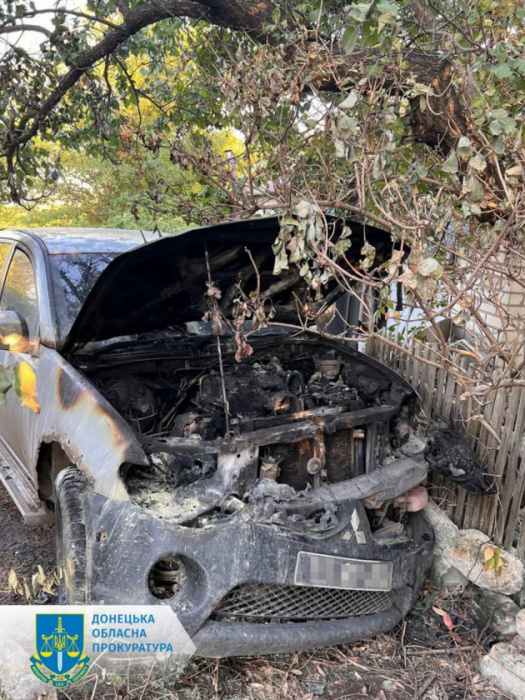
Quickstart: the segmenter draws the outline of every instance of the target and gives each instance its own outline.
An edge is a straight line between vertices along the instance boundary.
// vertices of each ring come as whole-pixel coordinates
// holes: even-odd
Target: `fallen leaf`
[[[445,613],[442,618],[445,625],[451,632],[454,626],[451,618],[449,614]]]
[[[8,583],[10,590],[16,592],[18,588],[18,578],[16,573],[13,568],[12,570],[11,568],[8,579]]]
[[[452,630],[454,626],[451,618],[449,614],[445,611],[438,607],[433,607],[433,611],[442,618],[444,624],[450,632]]]
[[[485,561],[487,561],[493,558],[495,551],[493,547],[489,546],[484,550],[484,557]]]

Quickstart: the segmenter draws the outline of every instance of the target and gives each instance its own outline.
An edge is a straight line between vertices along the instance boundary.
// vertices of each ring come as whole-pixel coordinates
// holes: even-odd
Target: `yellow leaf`
[[[37,401],[36,376],[31,366],[26,362],[22,362],[14,368],[15,380],[15,390],[17,394],[21,399],[21,404],[37,413],[40,413],[40,406]]]
[[[486,547],[484,552],[483,553],[484,558],[485,556],[485,561],[487,561],[493,557],[494,555],[494,547]]]
[[[495,553],[495,549],[493,547],[489,546],[484,550],[484,557],[485,561],[487,561],[493,558]]]
[[[8,579],[8,583],[10,590],[16,592],[18,588],[18,578],[16,573],[13,568],[12,570],[11,568]]]

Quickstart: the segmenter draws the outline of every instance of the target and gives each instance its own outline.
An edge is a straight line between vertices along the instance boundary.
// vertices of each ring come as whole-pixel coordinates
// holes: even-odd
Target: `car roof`
[[[159,239],[159,234],[149,231],[130,230],[120,229],[52,227],[53,228],[22,228],[15,231],[38,237],[45,245],[50,255],[80,253],[122,253],[141,246],[145,243]],[[7,230],[0,233],[8,233]]]

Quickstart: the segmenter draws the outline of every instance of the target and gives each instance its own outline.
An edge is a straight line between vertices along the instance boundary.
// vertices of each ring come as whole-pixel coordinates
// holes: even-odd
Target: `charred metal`
[[[272,337],[255,341],[253,355],[241,364],[236,362],[233,342],[223,338],[224,385],[228,403],[224,406],[222,380],[214,340],[200,338],[186,339],[180,354],[152,357],[149,348],[142,358],[121,352],[101,354],[84,366],[84,373],[135,430],[149,459],[149,467],[126,465],[122,474],[132,501],[168,522],[199,528],[225,517],[251,517],[280,524],[294,531],[330,531],[348,520],[341,507],[345,502],[382,493],[382,501],[391,500],[420,483],[426,477],[426,463],[411,461],[395,446],[396,426],[413,414],[414,394],[399,378],[354,351],[319,338]],[[401,509],[393,509],[390,517],[401,518]]]
[[[52,232],[2,234],[12,247],[23,246],[36,261],[38,296],[48,303],[40,318],[41,347],[34,361],[42,413],[19,415],[11,396],[1,408],[0,475],[27,521],[37,522],[55,510],[59,567],[75,558],[73,582],[62,590],[68,603],[170,604],[203,654],[217,656],[288,651],[348,641],[392,628],[407,612],[417,596],[432,557],[434,534],[420,513],[425,504],[428,465],[480,490],[481,467],[457,435],[450,451],[444,432],[428,434],[413,390],[401,377],[342,341],[330,340],[314,330],[294,333],[287,327],[297,310],[297,300],[315,312],[341,293],[334,279],[329,279],[324,300],[316,299],[296,270],[275,278],[272,245],[281,228],[277,217],[193,230],[144,244],[138,232],[83,231],[65,236]],[[210,309],[210,289],[216,313],[230,319],[236,293],[248,300],[256,287],[262,301],[271,304],[273,318],[256,327],[236,318],[251,347],[240,352],[238,338],[201,319]],[[388,258],[393,244],[387,233],[367,226],[366,238],[376,250],[375,267]],[[346,222],[352,233],[345,259],[358,261],[366,235],[362,223]],[[328,217],[327,235],[337,240],[344,222]],[[0,360],[9,363],[8,351],[0,350]]]

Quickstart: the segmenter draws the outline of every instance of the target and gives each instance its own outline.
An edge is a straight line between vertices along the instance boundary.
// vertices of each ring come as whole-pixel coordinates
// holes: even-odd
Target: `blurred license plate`
[[[299,585],[335,588],[355,590],[388,591],[392,589],[392,577],[393,563],[388,561],[370,561],[353,559],[307,552],[299,552],[297,559],[294,584]]]

